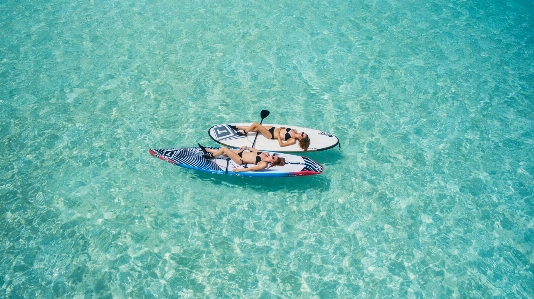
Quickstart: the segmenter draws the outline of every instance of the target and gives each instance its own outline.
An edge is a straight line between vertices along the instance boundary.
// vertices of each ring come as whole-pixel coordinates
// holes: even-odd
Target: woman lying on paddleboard
[[[244,146],[239,149],[241,150],[232,150],[224,146],[219,149],[206,148],[199,144],[199,146],[205,154],[204,157],[208,158],[213,158],[218,156],[225,155],[232,159],[236,163],[240,165],[251,164],[255,164],[255,167],[239,168],[233,169],[234,172],[254,171],[263,169],[274,166],[285,166],[285,159],[281,157],[275,155],[271,155],[267,152],[261,152],[256,149]],[[248,149],[248,152],[244,151]]]
[[[281,127],[282,128],[278,128],[271,126],[263,126],[256,122],[247,127],[243,126],[231,126],[235,131],[240,130],[244,131],[237,134],[244,135],[251,132],[260,132],[264,136],[269,139],[277,139],[280,146],[283,147],[295,144],[298,141],[300,147],[306,152],[310,144],[310,140],[308,135],[303,132],[299,133],[294,129]]]

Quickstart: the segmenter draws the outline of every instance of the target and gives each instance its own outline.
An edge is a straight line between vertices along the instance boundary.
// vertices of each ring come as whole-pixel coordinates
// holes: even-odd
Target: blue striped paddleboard
[[[282,153],[275,153],[280,157],[284,157],[287,163],[283,166],[275,166],[258,171],[236,172],[232,169],[245,167],[234,162],[226,156],[222,156],[210,159],[205,158],[201,149],[197,147],[190,147],[188,148],[154,149],[149,149],[150,154],[163,160],[179,166],[200,171],[218,174],[222,174],[253,177],[275,177],[298,176],[304,176],[321,174],[325,168],[322,165],[306,157]]]

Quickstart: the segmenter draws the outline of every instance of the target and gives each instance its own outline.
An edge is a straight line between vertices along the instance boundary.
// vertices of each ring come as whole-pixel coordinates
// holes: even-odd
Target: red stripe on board
[[[307,171],[300,171],[298,172],[292,172],[291,174],[295,176],[304,176],[320,174],[323,172]]]

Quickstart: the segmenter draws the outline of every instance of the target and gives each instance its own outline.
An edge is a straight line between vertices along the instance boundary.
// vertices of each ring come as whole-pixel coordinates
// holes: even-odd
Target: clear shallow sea
[[[530,1],[269,1],[134,1],[130,0],[50,1],[0,1],[0,298],[444,298],[534,298],[534,4]],[[323,176],[274,179],[247,179],[200,173],[174,166],[149,155],[147,149],[214,144],[206,134],[212,124],[240,121],[258,121],[260,109],[272,111],[266,122],[292,124],[320,129],[338,135],[342,148],[306,155],[326,166]]]

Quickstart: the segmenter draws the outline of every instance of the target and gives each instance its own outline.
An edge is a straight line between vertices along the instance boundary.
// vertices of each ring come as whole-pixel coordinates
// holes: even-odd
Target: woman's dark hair
[[[303,139],[298,140],[299,145],[304,151],[308,151],[307,150],[310,144],[310,140],[308,135],[306,135],[306,137],[301,138]]]
[[[278,158],[276,162],[271,163],[271,166],[284,166],[285,164],[285,158],[279,157],[278,155]]]

